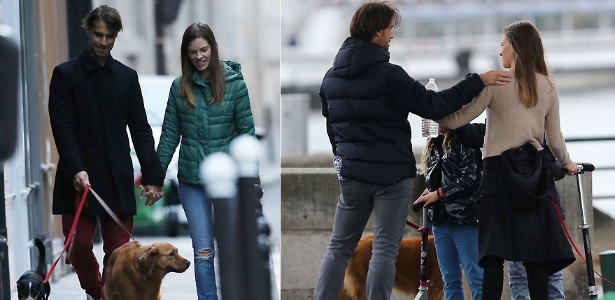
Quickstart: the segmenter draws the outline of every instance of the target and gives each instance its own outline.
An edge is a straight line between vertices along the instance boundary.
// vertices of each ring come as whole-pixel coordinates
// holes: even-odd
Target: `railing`
[[[566,143],[589,142],[615,142],[615,136],[597,136],[595,137],[575,137],[565,138]],[[594,172],[599,171],[610,171],[615,170],[615,165],[609,166],[602,166],[596,165]],[[610,199],[615,199],[615,194],[608,194],[606,195],[598,195],[600,196],[593,195],[592,198],[593,200]]]

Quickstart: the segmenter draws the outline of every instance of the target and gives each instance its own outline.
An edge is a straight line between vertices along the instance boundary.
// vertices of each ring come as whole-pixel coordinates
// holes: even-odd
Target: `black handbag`
[[[504,183],[507,193],[515,208],[520,211],[524,212],[529,211],[541,204],[541,202],[548,198],[549,171],[544,153],[537,150],[531,143],[527,143],[522,146],[507,150],[502,153],[502,166],[505,174]]]

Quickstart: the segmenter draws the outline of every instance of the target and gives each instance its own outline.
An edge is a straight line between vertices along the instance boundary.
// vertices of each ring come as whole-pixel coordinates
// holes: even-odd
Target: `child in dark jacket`
[[[434,238],[438,262],[443,278],[445,299],[464,299],[464,293],[462,283],[462,266],[471,289],[473,299],[482,299],[482,285],[483,269],[479,266],[478,243],[478,231],[476,211],[476,193],[479,187],[482,167],[480,144],[478,146],[463,142],[459,139],[458,131],[470,136],[475,130],[476,124],[468,124],[456,130],[452,130],[440,125],[440,135],[435,138],[428,138],[422,157],[424,174],[427,188],[414,204],[423,203],[430,206],[429,214],[432,220]]]

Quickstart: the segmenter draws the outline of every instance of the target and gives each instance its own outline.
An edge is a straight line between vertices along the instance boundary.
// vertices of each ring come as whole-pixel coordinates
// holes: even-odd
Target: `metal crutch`
[[[577,174],[576,174],[578,186],[579,200],[580,200],[581,216],[582,224],[578,227],[582,230],[585,254],[586,260],[585,260],[587,269],[588,281],[589,299],[598,299],[598,294],[595,282],[591,249],[591,244],[590,239],[589,228],[591,227],[587,222],[585,212],[585,201],[583,193],[583,184],[580,175],[586,172],[591,172],[595,169],[594,165],[587,163],[581,163],[577,165]]]

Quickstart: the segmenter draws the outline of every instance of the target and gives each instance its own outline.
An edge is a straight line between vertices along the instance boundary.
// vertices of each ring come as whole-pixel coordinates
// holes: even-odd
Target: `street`
[[[148,245],[157,242],[169,242],[178,248],[180,255],[191,261],[191,266],[185,273],[170,273],[163,279],[162,288],[162,299],[181,299],[185,300],[196,299],[196,289],[194,277],[193,259],[190,239],[187,235],[173,238],[165,237],[135,237],[142,245]],[[85,299],[85,292],[79,287],[79,283],[75,272],[64,276],[57,281],[51,283],[51,292],[49,300],[81,300]],[[276,289],[279,288],[279,284],[280,254],[279,247],[274,247],[272,252],[276,281]],[[102,246],[99,244],[94,246],[98,257],[102,259]],[[12,299],[17,300],[17,296],[14,292]],[[279,292],[276,290],[276,297]]]

